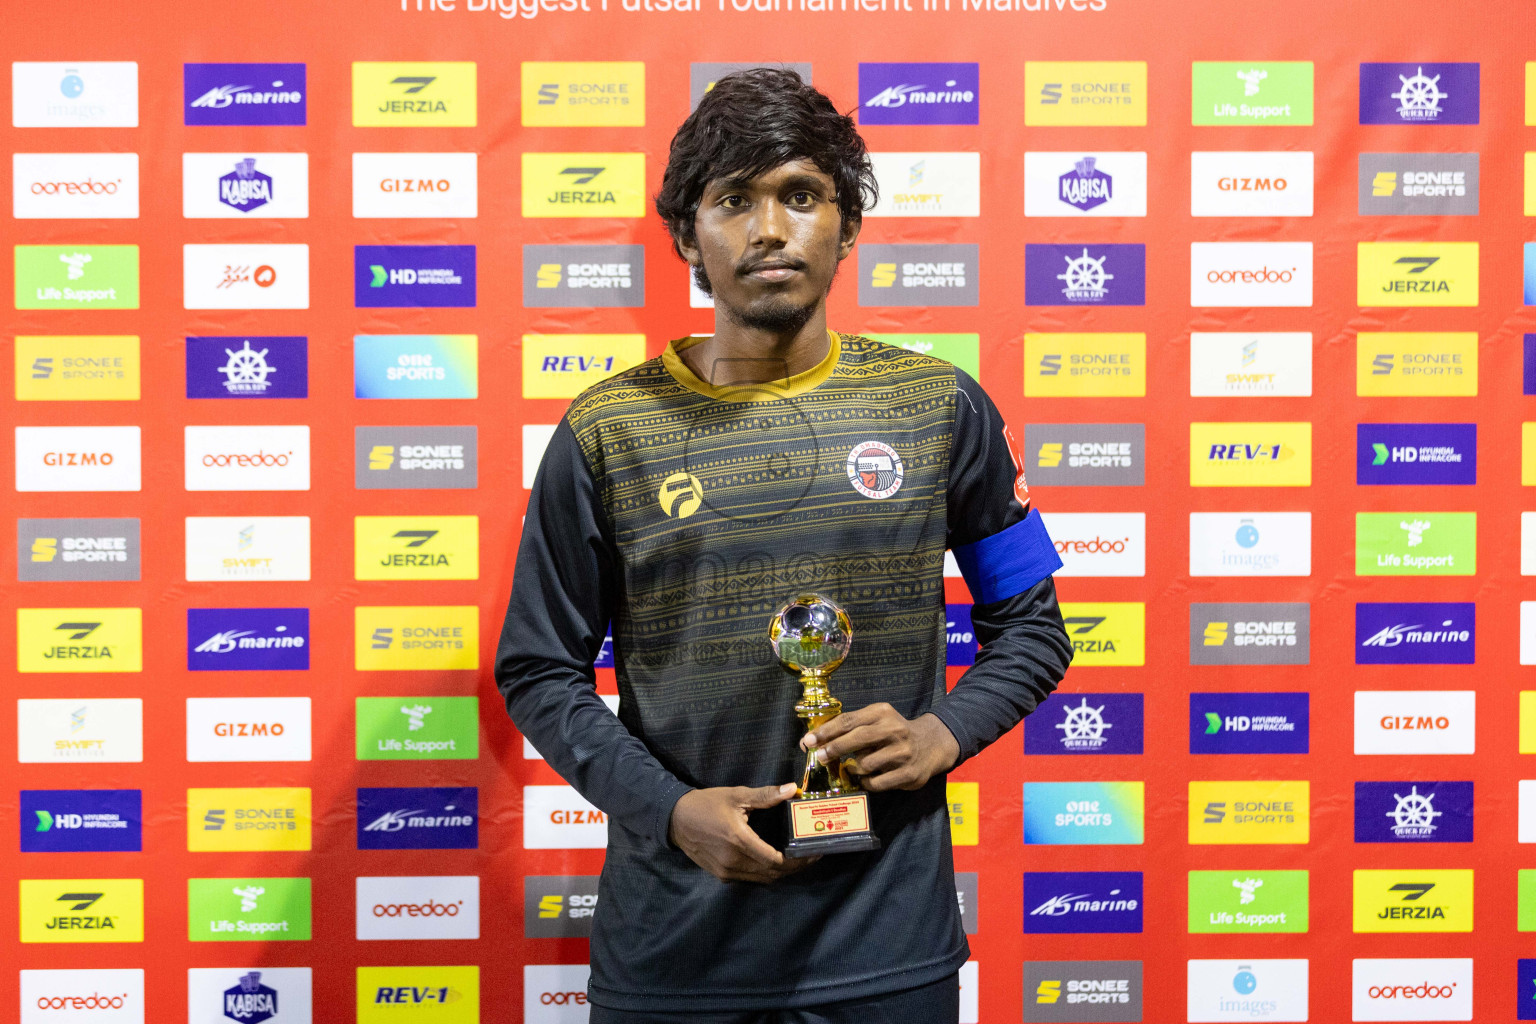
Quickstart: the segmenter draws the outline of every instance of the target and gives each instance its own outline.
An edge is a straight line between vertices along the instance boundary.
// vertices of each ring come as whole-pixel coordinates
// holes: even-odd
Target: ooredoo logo
[[[96,970],[24,970],[20,971],[21,1007],[20,1023],[27,1024],[88,1021],[100,1024],[144,1024],[144,971],[136,969]]]
[[[524,995],[523,1020],[529,1024],[573,1024],[587,1019],[588,1015],[586,994],[589,972],[589,965],[524,965]]]
[[[185,428],[185,488],[190,491],[268,491],[309,489],[309,426],[189,426]]]
[[[1191,243],[1190,304],[1196,307],[1308,307],[1312,306],[1313,243]]]
[[[1352,966],[1352,1019],[1356,1021],[1469,1021],[1473,1019],[1472,958],[1395,958],[1391,959],[1354,959]]]
[[[1042,519],[1064,564],[1057,575],[1070,576],[1115,576],[1136,577],[1145,576],[1146,526],[1144,513],[1052,513]]]
[[[479,878],[475,876],[358,877],[356,884],[356,937],[360,940],[430,940],[479,938],[480,896]]]
[[[132,219],[139,217],[139,155],[132,153],[60,153],[38,154],[16,153],[13,157],[13,214],[18,219]]]

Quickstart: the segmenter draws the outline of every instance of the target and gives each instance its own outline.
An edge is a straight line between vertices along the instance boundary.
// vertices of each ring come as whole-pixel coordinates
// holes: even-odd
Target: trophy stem
[[[802,671],[801,676],[803,691],[802,699],[795,707],[796,714],[804,723],[807,731],[812,731],[841,714],[841,702],[831,695],[827,685],[825,672]],[[800,787],[802,795],[833,796],[855,791],[858,787],[843,771],[840,762],[823,764],[816,759],[816,749],[807,751],[807,759]]]

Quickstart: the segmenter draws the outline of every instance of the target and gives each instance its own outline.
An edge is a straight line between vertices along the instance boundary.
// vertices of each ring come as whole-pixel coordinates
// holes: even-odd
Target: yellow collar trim
[[[828,329],[829,349],[827,354],[816,366],[792,376],[786,381],[776,381],[759,385],[735,385],[717,386],[698,379],[677,354],[703,341],[704,337],[692,336],[670,342],[661,354],[662,364],[678,383],[692,391],[713,399],[731,402],[770,402],[798,396],[818,386],[830,377],[841,355],[841,340],[837,332]]]

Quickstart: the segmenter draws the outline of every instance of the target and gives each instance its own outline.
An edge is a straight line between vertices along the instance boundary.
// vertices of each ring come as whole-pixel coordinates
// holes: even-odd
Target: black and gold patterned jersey
[[[772,885],[718,881],[668,842],[671,807],[692,787],[779,785],[799,775],[798,679],[779,665],[766,638],[770,614],[798,593],[819,592],[846,608],[853,627],[853,647],[831,684],[847,711],[885,700],[910,719],[932,711],[954,732],[963,761],[1013,727],[1059,682],[1072,656],[1049,577],[1062,563],[1029,500],[1015,444],[992,402],[972,378],[948,363],[865,338],[831,333],[827,356],[811,370],[771,384],[717,385],[700,380],[677,356],[693,339],[673,342],[662,355],[595,385],[573,401],[544,454],[527,511],[495,672],[513,721],[556,770],[609,818],[609,837],[592,937],[590,999],[599,1005],[638,1010],[727,1010],[815,1005],[906,988],[948,976],[969,956],[957,909],[943,777],[916,791],[871,794],[871,818],[883,847],[876,852],[834,855]],[[973,666],[946,693],[943,565],[951,549],[977,602],[972,619],[982,647]],[[616,717],[596,694],[593,665],[610,625],[620,704]],[[784,810],[773,808],[750,821],[771,845],[784,845]]]

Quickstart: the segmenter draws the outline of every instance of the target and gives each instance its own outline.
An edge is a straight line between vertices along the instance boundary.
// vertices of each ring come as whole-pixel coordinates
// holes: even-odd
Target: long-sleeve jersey
[[[694,340],[674,341],[662,355],[591,387],[571,404],[544,454],[528,507],[494,673],[513,720],[554,769],[610,819],[592,938],[590,997],[597,1005],[634,1010],[730,1010],[813,1005],[911,987],[951,975],[969,956],[955,897],[944,777],[917,790],[871,794],[870,812],[880,851],[831,855],[773,884],[720,882],[668,842],[671,808],[690,788],[776,785],[799,778],[798,678],[777,664],[766,635],[771,614],[797,594],[816,591],[846,608],[854,631],[851,653],[829,684],[847,711],[885,700],[907,719],[932,711],[955,735],[963,762],[1013,727],[1054,689],[1072,659],[1050,576],[1062,563],[1029,500],[1016,447],[993,403],[973,379],[947,362],[866,339],[830,332],[829,354],[816,367],[770,385],[718,386],[696,377],[677,355]],[[982,646],[972,666],[946,694],[943,562],[951,548],[976,600],[972,622]],[[620,705],[616,716],[596,694],[594,663],[610,625]],[[772,846],[784,845],[787,813],[782,806],[753,814],[749,822]]]

